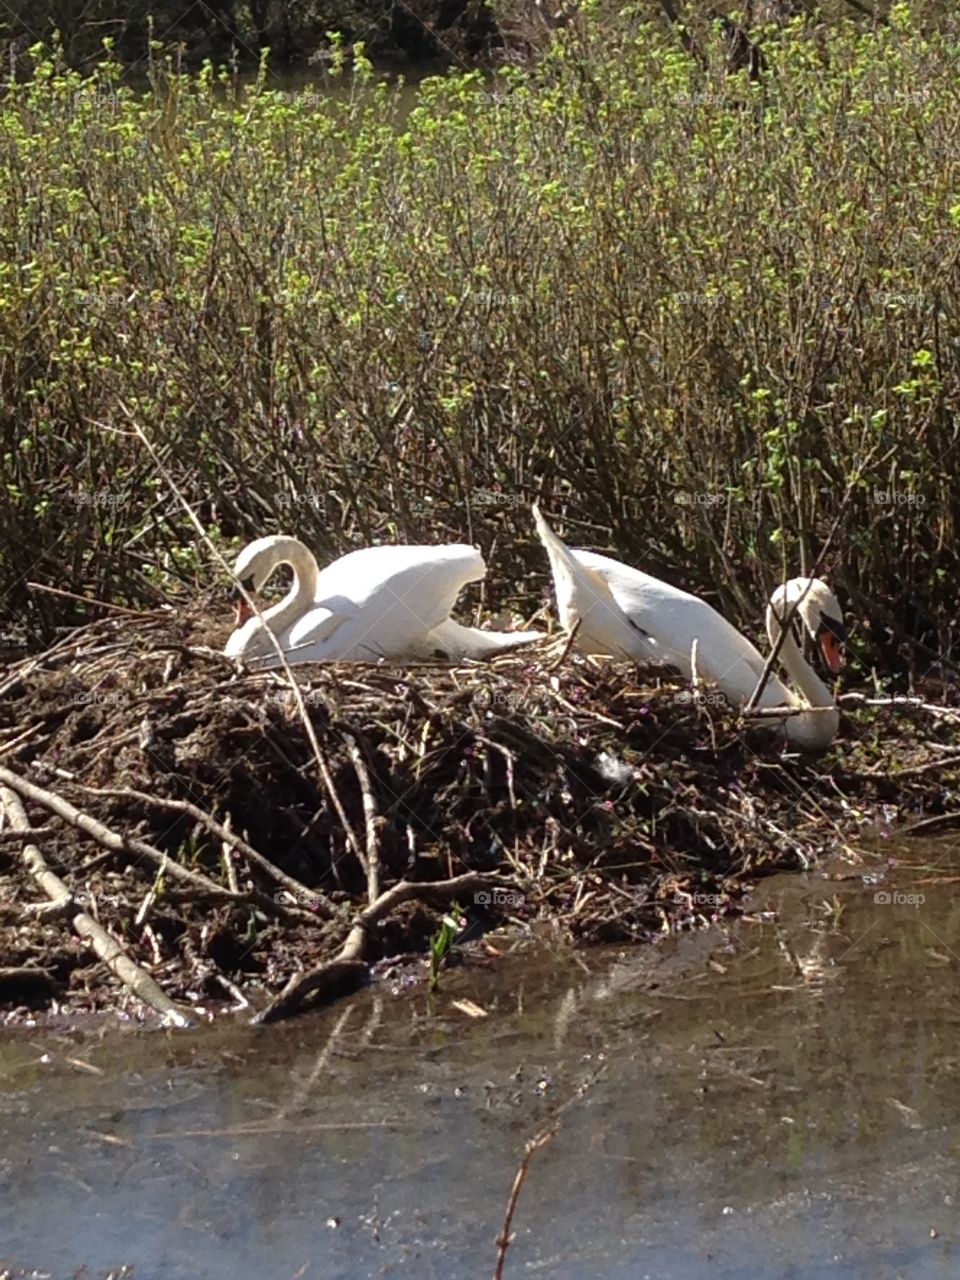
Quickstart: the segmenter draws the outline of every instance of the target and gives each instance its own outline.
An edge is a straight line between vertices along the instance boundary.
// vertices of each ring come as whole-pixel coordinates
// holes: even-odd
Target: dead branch
[[[498,1254],[493,1280],[502,1280],[506,1254],[512,1240],[511,1227],[519,1196],[531,1162],[536,1153],[551,1142],[559,1130],[559,1121],[555,1121],[552,1125],[542,1130],[526,1143],[524,1155],[517,1171],[508,1201],[504,1220],[500,1234],[497,1238]]]
[[[242,838],[227,828],[198,806],[186,801],[153,795],[131,788],[95,788],[73,781],[75,787],[86,794],[133,800],[165,810],[183,813],[191,817],[213,836],[228,846],[234,847],[252,864],[256,866],[277,883],[285,887],[299,902],[312,904],[327,919],[336,918],[337,914],[329,905],[320,903],[316,892],[282,870]],[[234,889],[235,896],[242,896]]]
[[[72,924],[78,935],[86,941],[110,969],[138,999],[158,1013],[165,1025],[183,1028],[191,1026],[191,1021],[164,992],[148,973],[128,957],[121,944],[96,921],[78,906],[72,908]],[[33,878],[53,902],[74,901],[70,888],[47,865],[38,847],[27,843],[21,854],[23,863]],[[29,831],[30,825],[19,795],[8,786],[0,786],[0,802],[12,826],[19,831]]]
[[[169,855],[140,839],[119,834],[56,794],[27,781],[5,767],[0,766],[0,782],[24,798],[44,807],[112,852],[119,854],[128,853],[147,859],[156,866],[210,900],[258,907],[268,915],[302,923],[306,921],[316,923],[312,913],[282,906],[266,895],[254,890],[235,894],[203,874],[184,867]]]
[[[367,879],[367,893],[368,903],[373,904],[380,895],[379,883],[380,879],[380,847],[379,828],[383,821],[378,812],[369,771],[363,756],[354,737],[344,732],[343,736],[361,788],[366,836],[366,855],[361,860]]]
[[[369,976],[368,967],[362,958],[370,929],[403,902],[411,900],[449,902],[461,893],[475,891],[487,883],[488,877],[472,872],[448,880],[418,883],[402,880],[382,894],[361,913],[338,954],[332,959],[302,974],[293,976],[283,990],[253,1021],[259,1025],[281,1020],[297,1013],[308,996],[317,992],[323,993],[313,1004],[325,1003],[364,984]]]

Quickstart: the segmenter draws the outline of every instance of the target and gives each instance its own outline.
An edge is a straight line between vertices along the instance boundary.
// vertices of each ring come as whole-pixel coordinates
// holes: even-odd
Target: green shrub
[[[325,556],[377,539],[478,541],[492,562],[487,601],[534,607],[548,580],[526,508],[539,491],[575,543],[600,546],[711,597],[739,623],[756,620],[764,593],[781,574],[808,569],[832,529],[826,571],[855,607],[946,646],[956,613],[959,196],[953,138],[958,111],[958,45],[953,35],[918,31],[900,6],[884,28],[789,26],[763,35],[771,73],[758,83],[725,72],[719,41],[704,72],[665,27],[629,18],[601,35],[588,16],[561,31],[536,69],[429,79],[413,92],[378,82],[362,60],[338,93],[280,92],[267,71],[246,87],[209,68],[192,78],[155,64],[149,93],[135,93],[109,61],[88,79],[42,59],[31,82],[7,87],[0,130],[0,449],[2,456],[0,595],[41,630],[75,616],[62,600],[29,596],[28,578],[133,603],[214,582],[216,574],[132,428],[140,423],[209,530],[227,547],[265,531],[293,530]]]

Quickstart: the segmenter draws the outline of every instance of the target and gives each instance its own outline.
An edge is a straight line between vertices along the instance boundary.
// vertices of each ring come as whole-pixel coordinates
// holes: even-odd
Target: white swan
[[[320,571],[311,552],[299,540],[282,534],[256,540],[240,552],[233,571],[249,593],[259,591],[280,564],[290,565],[294,575],[291,589],[280,602],[263,611],[263,621],[243,607],[238,608],[237,626],[224,647],[227,656],[255,662],[260,669],[280,665],[276,652],[264,629],[264,622],[279,640],[289,664],[337,660],[371,662],[383,657],[417,661],[483,658],[545,638],[541,632],[493,632],[462,626],[448,616],[465,584],[484,578],[486,568],[481,554],[471,546],[457,544],[437,546],[383,546],[353,551]]]
[[[692,649],[695,641],[697,675],[715,683],[731,703],[742,706],[749,701],[767,664],[754,645],[705,601],[615,560],[583,550],[571,550],[554,534],[535,505],[534,520],[550,561],[561,623],[568,632],[579,623],[575,643],[584,653],[626,657],[634,661],[667,663],[692,678]],[[839,713],[830,690],[804,658],[792,629],[788,627],[779,648],[779,659],[799,694],[771,673],[757,705],[806,709],[782,720],[787,742],[803,750],[820,751],[827,749],[839,728]],[[780,643],[781,623],[791,606],[816,642],[831,674],[841,669],[846,635],[841,609],[829,587],[819,579],[795,578],[776,589],[766,611],[766,631],[772,647]]]

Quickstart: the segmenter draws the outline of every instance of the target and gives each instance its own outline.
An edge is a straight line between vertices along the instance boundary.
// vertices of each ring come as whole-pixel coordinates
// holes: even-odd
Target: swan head
[[[291,544],[302,546],[297,540],[287,535],[269,535],[251,542],[239,554],[234,564],[233,573],[235,578],[249,595],[257,594],[278,566],[290,552]],[[236,612],[235,627],[240,627],[254,615],[241,591],[235,591],[234,601]]]
[[[842,670],[847,633],[841,608],[835,596],[826,583],[819,579],[795,578],[780,586],[771,597],[771,607],[778,624],[795,604],[794,618],[798,618],[814,641],[828,671],[835,676]]]
[[[286,545],[297,540],[284,535],[269,535],[256,540],[247,545],[239,554],[235,562],[233,570],[234,576],[251,595],[259,591],[277,566],[281,554],[285,549]]]

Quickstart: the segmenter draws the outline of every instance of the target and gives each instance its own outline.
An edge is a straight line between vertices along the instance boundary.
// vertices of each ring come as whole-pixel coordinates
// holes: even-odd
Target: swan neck
[[[790,627],[783,628],[776,611],[777,600],[773,599],[768,606],[766,618],[766,628],[769,642],[773,648],[780,642],[779,659],[791,682],[801,694],[803,702],[809,707],[824,708],[835,706],[831,690],[820,678],[804,657]],[[781,632],[784,637],[780,643]]]
[[[316,594],[318,567],[313,556],[307,548],[295,538],[281,539],[271,550],[264,585],[280,565],[288,564],[292,570],[293,578],[289,591],[278,603],[263,611],[263,620],[276,635],[288,629],[314,600]]]

